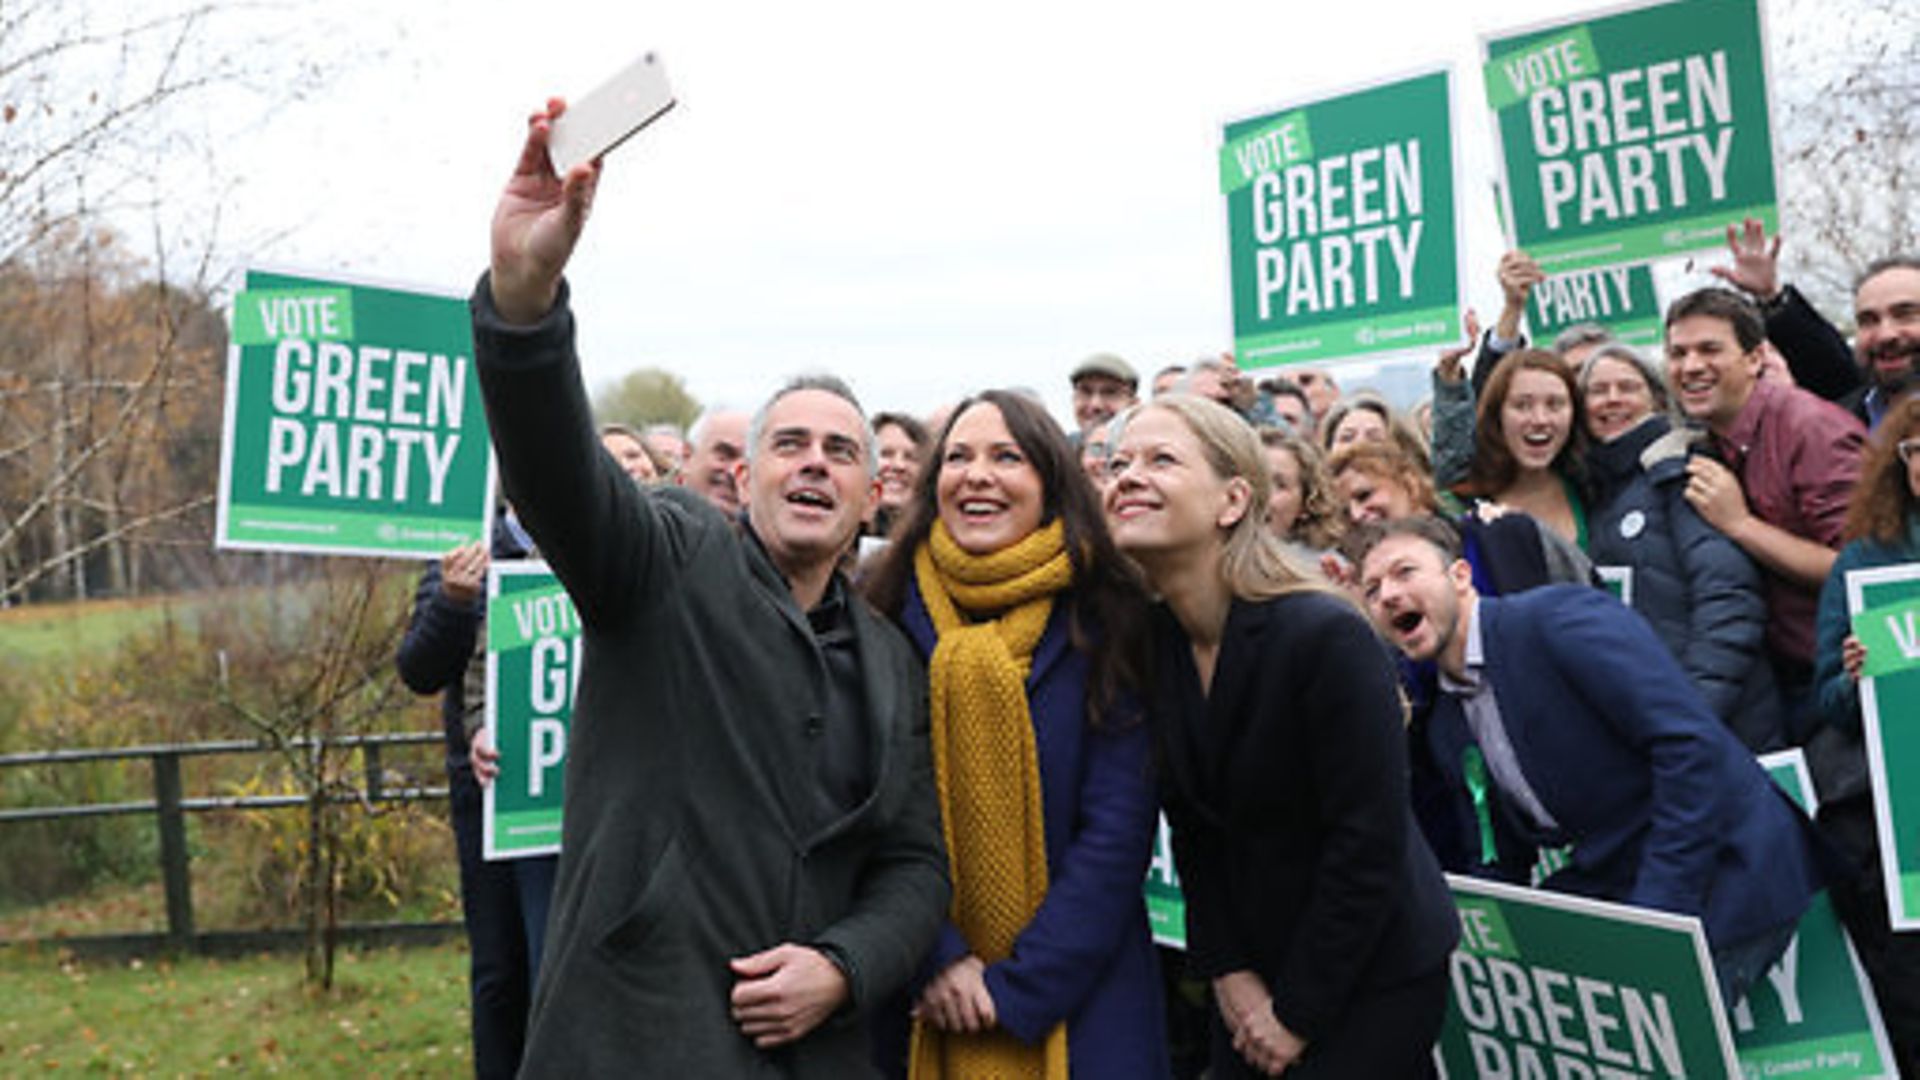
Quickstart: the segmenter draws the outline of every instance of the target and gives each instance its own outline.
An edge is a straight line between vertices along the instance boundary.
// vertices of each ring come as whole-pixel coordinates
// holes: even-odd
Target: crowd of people
[[[1729,227],[1725,282],[1673,302],[1658,350],[1641,351],[1590,325],[1530,344],[1520,326],[1540,269],[1521,251],[1502,257],[1500,320],[1437,359],[1430,405],[1407,413],[1310,367],[1257,379],[1221,355],[1163,368],[1146,381],[1119,355],[1095,354],[1071,370],[1073,429],[1064,431],[1030,392],[985,389],[928,417],[865,412],[847,384],[825,375],[795,378],[752,412],[713,408],[688,431],[595,427],[580,381],[564,269],[585,225],[600,166],[555,175],[544,148],[557,103],[536,115],[493,222],[492,264],[472,295],[476,357],[507,500],[491,545],[454,550],[424,576],[399,667],[416,691],[442,691],[473,967],[475,1055],[480,1075],[1161,1076],[1428,1076],[1459,925],[1442,869],[1700,917],[1728,1007],[1778,959],[1815,894],[1825,888],[1863,959],[1902,1070],[1920,1076],[1920,937],[1888,928],[1857,693],[1866,650],[1848,629],[1846,570],[1920,560],[1920,394],[1920,257],[1893,257],[1861,269],[1852,345],[1778,274],[1779,243],[1752,221]],[[482,592],[487,560],[544,557],[574,599],[587,641],[568,750],[562,856],[491,864],[479,860],[479,790],[498,766],[479,708]],[[1153,948],[1141,890],[1163,810],[1188,908],[1184,954]],[[1804,747],[1820,800],[1811,820],[1758,767],[1757,753]]]

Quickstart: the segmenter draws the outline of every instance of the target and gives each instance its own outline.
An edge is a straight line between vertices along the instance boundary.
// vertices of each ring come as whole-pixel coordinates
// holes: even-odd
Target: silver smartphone
[[[599,158],[669,111],[676,103],[661,62],[654,53],[645,54],[579,100],[568,103],[567,109],[553,124],[548,143],[550,160],[557,174],[563,176],[576,165]]]

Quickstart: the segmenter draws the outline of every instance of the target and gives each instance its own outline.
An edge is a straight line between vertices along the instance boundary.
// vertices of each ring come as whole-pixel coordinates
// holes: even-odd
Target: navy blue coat
[[[1062,1020],[1068,1024],[1070,1070],[1080,1077],[1164,1077],[1169,1075],[1160,980],[1144,903],[1144,882],[1157,829],[1158,811],[1149,731],[1136,709],[1108,719],[1102,729],[1088,728],[1085,706],[1091,658],[1071,645],[1069,606],[1063,594],[1034,653],[1027,688],[1041,782],[1049,888],[1037,912],[1016,938],[1011,957],[986,966],[985,978],[1001,1027],[1025,1042],[1037,1043]],[[929,657],[938,639],[915,582],[901,618],[910,640]],[[973,951],[949,920],[922,972],[930,976]]]
[[[1687,447],[1666,417],[1654,415],[1632,430],[1588,452],[1588,475],[1593,491],[1588,510],[1588,553],[1596,565],[1628,567],[1633,571],[1630,606],[1645,617],[1715,712],[1754,753],[1768,753],[1786,746],[1784,712],[1764,646],[1767,611],[1758,568],[1736,544],[1704,520],[1685,499]]]
[[[1715,948],[1798,920],[1818,886],[1807,821],[1712,712],[1647,624],[1597,589],[1553,585],[1516,595],[1478,600],[1486,672],[1523,774],[1561,830],[1542,835],[1495,789],[1495,804],[1515,828],[1533,834],[1541,845],[1575,844],[1570,864],[1547,881],[1548,888],[1700,917]],[[1451,694],[1435,705],[1431,733],[1439,763],[1456,763],[1471,736],[1461,705]]]
[[[1164,789],[1175,858],[1186,898],[1189,959],[1195,974],[1211,978],[1237,969],[1256,972],[1272,992],[1274,1013],[1289,1029],[1311,1041],[1329,1032],[1359,999],[1440,970],[1458,936],[1458,916],[1441,872],[1415,824],[1409,803],[1406,742],[1394,669],[1386,648],[1360,613],[1335,596],[1307,591],[1258,602],[1233,601],[1209,689],[1202,691],[1186,633],[1164,608],[1156,613],[1155,686],[1152,717],[1164,762]],[[1215,1046],[1215,1075],[1241,1075],[1236,1055]]]

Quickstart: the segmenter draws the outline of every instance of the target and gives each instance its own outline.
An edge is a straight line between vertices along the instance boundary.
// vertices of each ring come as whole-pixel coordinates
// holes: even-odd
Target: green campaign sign
[[[1527,314],[1535,341],[1546,347],[1560,333],[1578,324],[1598,324],[1626,344],[1643,347],[1658,346],[1662,341],[1663,325],[1650,266],[1644,264],[1581,270],[1549,277],[1533,288]]]
[[[498,777],[484,791],[483,857],[492,860],[556,853],[560,846],[564,774],[570,720],[584,641],[577,631],[578,621],[555,578],[541,561],[494,563],[489,575],[486,721],[500,756]],[[524,639],[495,637],[493,629],[501,615],[513,620],[512,606],[521,601],[532,609],[550,608],[556,596],[569,610]]]
[[[1914,647],[1912,607],[1920,598],[1920,562],[1851,572],[1846,575],[1849,609],[1859,629],[1862,614],[1878,615],[1883,636],[1864,637],[1871,669],[1879,671],[1860,680],[1861,708],[1891,924],[1896,931],[1920,930],[1920,667],[1913,666],[1905,655]]]
[[[1746,1078],[1786,1077],[1827,1079],[1892,1077],[1898,1075],[1870,983],[1824,891],[1817,895],[1783,954],[1731,1012],[1737,1055]],[[1762,756],[1762,768],[1811,815],[1818,807],[1801,749]]]
[[[1526,250],[1550,273],[1633,263],[1717,247],[1728,224],[1752,216],[1777,229],[1777,193],[1763,35],[1758,0],[1677,0],[1483,38],[1484,76],[1493,110],[1507,220],[1515,245]]]
[[[1185,903],[1172,856],[1170,827],[1163,813],[1159,819],[1153,854],[1144,888],[1151,931],[1156,944],[1181,949],[1186,947]]]
[[[404,557],[430,556],[483,537],[492,483],[490,447],[472,357],[470,319],[464,297],[252,268],[235,303],[228,366],[216,545],[225,548]]]
[[[1443,69],[1271,111],[1226,124],[1218,165],[1227,207],[1236,359],[1245,369],[1441,346],[1456,338],[1460,272],[1453,175],[1454,159],[1450,73]]]
[[[1862,677],[1877,677],[1910,669],[1920,665],[1920,597],[1908,597],[1856,614],[1851,621],[1853,631],[1868,651],[1862,669]]]
[[[1451,1000],[1436,1052],[1446,1077],[1730,1077],[1739,1075],[1725,1014],[1720,1009],[1705,938],[1698,919],[1448,875],[1462,924],[1462,938],[1450,961]]]

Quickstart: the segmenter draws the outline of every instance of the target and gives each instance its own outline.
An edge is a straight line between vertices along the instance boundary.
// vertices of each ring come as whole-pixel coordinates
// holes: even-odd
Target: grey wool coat
[[[870,1073],[866,1011],[905,981],[936,938],[950,895],[930,761],[923,672],[906,639],[857,600],[850,603],[864,700],[861,717],[826,717],[828,666],[786,582],[753,538],[690,491],[638,488],[599,448],[579,373],[566,289],[541,323],[520,329],[499,320],[484,276],[471,301],[476,359],[505,492],[576,605],[586,638],[566,765],[562,855],[522,1076],[845,1077]],[[853,999],[841,1012],[790,1047],[762,1052],[740,1034],[728,1011],[734,979],[727,962],[785,942],[823,946],[849,975]],[[851,811],[832,809],[817,780],[825,752],[822,723],[864,724],[871,786]]]

